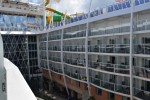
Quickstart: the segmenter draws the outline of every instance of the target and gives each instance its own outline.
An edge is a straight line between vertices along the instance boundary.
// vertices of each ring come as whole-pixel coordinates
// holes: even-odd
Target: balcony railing
[[[41,61],[40,66],[44,68],[48,68],[47,63],[46,61],[42,60]]]
[[[61,57],[55,57],[51,56],[50,55],[49,60],[57,62],[61,62]]]
[[[46,34],[43,34],[40,38],[39,36],[39,40],[42,41],[47,41],[47,39]]]
[[[43,59],[47,59],[47,57],[46,52],[40,52],[40,58]]]
[[[46,46],[40,46],[40,50],[46,50],[47,49]]]
[[[72,45],[68,46],[70,45],[66,45],[63,47],[63,51],[67,51],[78,52],[84,52],[85,50],[85,46],[83,45]]]
[[[47,57],[45,56],[40,56],[41,59],[47,59]]]
[[[79,80],[86,81],[86,75],[81,73],[72,72],[67,70],[65,70],[65,74],[71,77]]]
[[[130,88],[129,84],[125,84],[125,82],[121,83],[123,84],[118,84],[120,83],[113,81],[114,80],[110,79],[112,81],[105,81],[99,78],[96,78],[90,77],[90,82],[96,85],[104,88],[110,90],[125,94],[130,94]]]
[[[150,91],[147,91],[143,89],[135,88],[134,86],[134,96],[143,100],[149,100],[150,98]]]
[[[110,34],[121,33],[122,34],[123,33],[130,32],[130,26],[128,22],[127,24],[120,26],[122,25],[118,26],[119,25],[115,26],[111,26],[107,28],[108,27],[104,28],[99,27],[95,28],[97,27],[91,28],[91,31],[90,29],[88,35],[90,36],[103,35]]]
[[[129,50],[129,44],[104,44],[100,45],[88,46],[88,51],[90,52],[94,52],[107,53],[129,53],[130,48]]]
[[[128,94],[129,96],[130,92],[130,86],[129,85],[117,84],[115,86],[117,92],[124,93],[124,94]]]
[[[58,35],[49,35],[49,40],[57,40],[61,39],[61,34],[56,34]]]
[[[55,72],[62,73],[62,71],[61,67],[57,66],[52,67],[51,65],[50,69]]]
[[[139,21],[135,23],[134,31],[139,31],[150,30],[150,19],[141,19],[143,20],[139,20]]]
[[[89,67],[96,69],[102,70],[110,72],[118,73],[123,74],[129,74],[129,65],[125,65],[124,63],[120,64],[114,64],[107,62],[109,63],[95,62],[90,62],[89,60]]]
[[[79,59],[68,58],[64,58],[64,62],[68,64],[80,66],[83,66],[84,68],[85,64],[85,60]]]
[[[134,53],[137,54],[150,54],[150,44],[135,44],[134,47]]]
[[[49,50],[56,51],[61,51],[61,46],[52,46],[48,47]]]
[[[150,77],[150,70],[149,66],[140,67],[138,66],[134,66],[133,69],[133,74],[136,76],[147,78],[149,79]]]
[[[66,33],[64,33],[64,39],[73,38],[81,37],[85,37],[86,33],[86,30],[80,30],[78,31]]]

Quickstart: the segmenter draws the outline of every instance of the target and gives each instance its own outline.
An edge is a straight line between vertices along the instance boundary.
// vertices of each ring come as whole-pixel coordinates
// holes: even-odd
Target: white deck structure
[[[18,68],[11,62],[7,59],[3,57],[3,44],[1,34],[0,36],[0,48],[1,46],[0,51],[0,85],[1,83],[0,88],[0,99],[3,100],[37,100],[35,96],[26,82]]]

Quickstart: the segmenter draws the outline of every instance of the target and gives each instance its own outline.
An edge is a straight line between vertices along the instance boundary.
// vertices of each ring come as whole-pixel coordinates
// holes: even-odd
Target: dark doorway
[[[116,60],[114,56],[113,56],[111,57],[110,58],[110,62],[113,64],[115,64]]]
[[[148,91],[150,92],[150,82],[148,81],[146,82],[147,90]]]

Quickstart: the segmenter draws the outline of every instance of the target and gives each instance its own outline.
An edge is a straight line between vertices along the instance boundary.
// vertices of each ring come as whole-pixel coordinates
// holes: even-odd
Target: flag
[[[124,2],[129,0],[114,0],[117,2]]]

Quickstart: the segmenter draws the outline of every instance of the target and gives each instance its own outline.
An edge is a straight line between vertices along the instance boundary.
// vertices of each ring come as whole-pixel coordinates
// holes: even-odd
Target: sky
[[[66,10],[68,14],[83,13],[84,11],[84,13],[88,12],[90,1],[91,0],[62,0],[58,3],[53,0],[50,1],[52,2],[49,6],[57,10],[62,12],[66,12]],[[92,1],[91,10],[92,10],[105,7],[108,5],[113,4],[115,0],[94,0]]]

